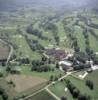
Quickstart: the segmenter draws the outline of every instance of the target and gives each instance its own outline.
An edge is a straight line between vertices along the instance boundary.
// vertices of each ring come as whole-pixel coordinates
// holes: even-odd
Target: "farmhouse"
[[[46,55],[47,55],[56,59],[57,60],[61,60],[65,58],[66,56],[66,55],[65,51],[58,49],[52,48],[54,49],[47,49],[46,51]]]

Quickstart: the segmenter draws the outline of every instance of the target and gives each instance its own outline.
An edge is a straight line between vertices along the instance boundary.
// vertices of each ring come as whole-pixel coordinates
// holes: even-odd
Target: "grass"
[[[13,35],[12,38],[12,42],[17,46],[17,50],[16,53],[18,57],[29,57],[31,59],[40,59],[41,57],[41,55],[39,53],[35,52],[32,51],[24,37],[21,35]]]
[[[0,87],[2,87],[8,95],[9,96],[8,100],[14,100],[12,98],[16,95],[16,91],[14,90],[13,86],[9,85],[7,81],[4,79],[0,78]],[[0,100],[2,100],[1,98]]]
[[[65,92],[64,89],[66,88],[66,84],[62,82],[60,82],[56,83],[56,84],[49,87],[50,90],[56,95],[61,98],[62,96],[66,96],[68,100],[73,100],[73,99],[70,93],[68,92],[70,91]]]
[[[95,38],[96,37],[92,36],[89,32],[89,37],[90,45],[91,49],[95,51],[96,52],[98,52],[98,46],[97,48],[98,42]]]
[[[44,90],[43,91],[28,99],[29,100],[57,100],[53,98],[49,93]]]
[[[82,75],[86,72],[84,71],[80,71],[73,73],[73,76],[77,77],[78,79],[80,74],[81,75]]]
[[[58,70],[46,72],[37,72],[33,71],[32,73],[30,66],[22,66],[21,68],[21,72],[22,74],[35,76],[47,79],[48,81],[51,75],[56,76],[60,76],[58,75],[62,74],[62,72]]]
[[[97,100],[98,98],[98,94],[97,96],[98,90],[98,84],[97,86],[98,82],[98,78],[97,80],[98,73],[98,69],[97,71],[95,71],[88,75],[85,79],[84,81],[83,79],[83,81],[75,78],[71,76],[69,76],[65,79],[68,79],[79,89],[81,93],[89,95],[95,100]],[[88,80],[88,79],[93,81],[94,85],[94,90],[90,90],[85,84],[85,81]],[[85,91],[84,92],[84,90],[85,90]]]
[[[29,38],[34,40],[38,40],[39,43],[43,46],[48,46],[49,44],[49,40],[43,40],[34,35],[28,34]]]
[[[82,32],[84,31],[80,28],[81,27],[75,26],[75,35],[78,41],[79,46],[81,49],[81,51],[85,51],[85,42],[84,37]]]
[[[10,49],[9,48],[7,45],[8,44],[6,44],[1,41],[0,42],[0,59],[7,59],[7,58],[9,54]]]
[[[60,38],[62,38],[66,37],[66,35],[63,25],[64,24],[60,21],[56,23],[58,28],[58,34]]]
[[[93,90],[91,95],[94,97],[94,100],[98,100],[98,94],[97,96],[98,90],[98,77],[97,79],[98,74],[98,70],[97,70],[93,72],[88,75],[85,80],[89,80],[88,79],[93,81],[94,85],[94,90]]]

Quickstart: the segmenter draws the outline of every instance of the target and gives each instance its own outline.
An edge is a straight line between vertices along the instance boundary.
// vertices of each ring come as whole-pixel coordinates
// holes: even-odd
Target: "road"
[[[13,51],[13,46],[9,44],[10,50],[10,52],[7,59],[6,64],[7,65],[12,55],[14,50]],[[4,40],[0,39],[1,42],[2,40],[2,42],[7,44]]]
[[[44,90],[45,90],[57,100],[59,100],[61,99],[57,96],[51,91],[49,89],[50,86],[57,83],[59,81],[60,81],[68,76],[72,74],[72,72],[67,72],[66,75],[65,75],[58,79],[58,81],[54,81],[49,84],[45,87],[34,93],[30,95],[25,97],[26,98],[18,99],[21,100],[27,100],[37,94]]]
[[[12,55],[14,50],[13,49],[12,45],[8,45],[10,46],[10,52],[7,59],[6,64],[7,65]]]

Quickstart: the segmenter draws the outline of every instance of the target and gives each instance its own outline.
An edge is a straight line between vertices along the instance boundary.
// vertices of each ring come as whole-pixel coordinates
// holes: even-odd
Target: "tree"
[[[3,100],[8,100],[8,95],[4,92],[2,96]]]
[[[54,81],[57,81],[58,79],[57,75],[56,77],[55,75]]]
[[[94,87],[94,86],[93,82],[90,80],[86,80],[86,84],[92,91]]]
[[[57,70],[59,67],[59,63],[57,61],[56,66]]]
[[[50,81],[53,81],[54,77],[52,74],[50,77]]]
[[[42,61],[47,61],[47,58],[44,56],[42,56]]]
[[[76,98],[79,96],[80,91],[76,88],[73,90],[73,97]]]
[[[81,94],[78,96],[78,100],[91,100],[91,97],[84,94],[85,95]]]
[[[3,77],[3,73],[0,72],[0,77]]]
[[[67,99],[64,95],[63,97],[62,95],[61,100],[67,100]]]

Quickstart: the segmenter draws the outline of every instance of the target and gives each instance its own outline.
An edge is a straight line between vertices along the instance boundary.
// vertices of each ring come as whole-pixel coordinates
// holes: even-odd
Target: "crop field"
[[[29,76],[23,75],[8,75],[10,76],[6,77],[6,79],[9,83],[9,81],[13,81],[15,85],[15,91],[19,93],[19,92],[23,92],[34,87],[38,85],[46,82],[47,80],[41,78]]]

